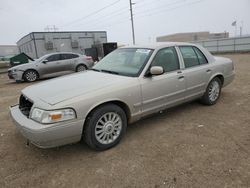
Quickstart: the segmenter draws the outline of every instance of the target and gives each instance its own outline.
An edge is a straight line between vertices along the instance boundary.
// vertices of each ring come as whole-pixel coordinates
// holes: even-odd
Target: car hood
[[[28,63],[17,65],[14,66],[9,69],[8,70],[8,71],[15,70],[26,70],[28,68],[32,68],[33,67],[38,63],[40,63],[36,60],[34,61],[29,61]]]
[[[90,70],[90,71],[83,72],[57,78],[47,81],[46,81],[27,87],[21,91],[27,97],[34,101],[37,99],[39,99],[51,105],[54,105],[63,101],[82,95],[86,94],[90,92],[98,92],[98,90],[117,84],[122,84],[122,82],[132,79],[128,77],[99,72],[95,72]]]

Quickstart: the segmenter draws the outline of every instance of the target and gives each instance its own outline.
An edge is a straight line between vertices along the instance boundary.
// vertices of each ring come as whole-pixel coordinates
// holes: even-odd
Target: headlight
[[[76,118],[76,114],[74,110],[69,108],[67,109],[62,109],[50,111],[42,110],[43,109],[34,108],[31,113],[31,114],[30,118],[41,123],[46,124],[58,122],[74,119]]]
[[[17,69],[14,69],[10,71],[13,73],[17,72]]]

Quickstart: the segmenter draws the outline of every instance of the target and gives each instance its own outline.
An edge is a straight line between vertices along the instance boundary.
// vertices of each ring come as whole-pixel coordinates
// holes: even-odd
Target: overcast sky
[[[109,42],[116,41],[122,44],[132,44],[131,28],[129,6],[129,0],[36,0],[0,0],[0,44],[14,44],[23,36],[31,32],[38,31],[43,31],[48,26],[54,25],[61,31],[76,31],[103,30],[107,32]],[[182,32],[190,32],[201,31],[220,32],[229,31],[231,36],[235,36],[235,28],[231,25],[233,21],[237,21],[238,35],[239,29],[243,24],[243,34],[250,34],[250,0],[134,0],[133,9],[134,13],[136,44],[154,42],[156,37],[158,36]]]

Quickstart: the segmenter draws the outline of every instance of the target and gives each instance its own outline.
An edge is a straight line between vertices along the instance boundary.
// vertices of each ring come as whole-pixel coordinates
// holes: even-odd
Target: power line
[[[98,25],[98,27],[93,28],[93,30],[98,29],[102,27],[106,27],[105,28],[116,26],[130,21],[130,19],[126,18],[128,19],[120,20],[118,21],[108,25],[104,24],[106,25]]]
[[[93,15],[97,14],[102,11],[110,7],[115,5],[116,4],[122,0],[118,0],[102,8],[90,13],[91,14],[89,14],[85,16],[80,18],[68,23],[69,24],[66,24],[60,27],[64,27],[69,26],[85,19],[88,18]]]
[[[100,21],[101,23],[103,19],[105,23],[106,20],[110,21],[108,20],[111,20],[106,18],[114,17],[116,18],[117,16],[122,15],[126,13],[128,13],[128,9],[120,8],[122,9],[118,9],[118,10],[113,12],[110,14],[105,15],[100,18],[92,20],[87,20],[85,21],[92,24],[90,25],[95,24],[93,25],[100,24]],[[85,22],[80,24],[78,25],[81,25],[85,24]],[[125,8],[127,8],[126,6]],[[121,11],[122,10],[124,11]]]
[[[102,23],[104,22],[99,23],[101,22],[95,24],[94,26],[94,30],[96,28],[106,27],[104,26],[109,26],[109,27],[113,25],[113,24],[116,25],[118,25],[116,23],[122,22],[126,20],[127,21],[128,20],[129,21],[130,20],[129,17],[125,16],[127,17],[123,17],[117,20],[118,19],[112,21],[115,21],[114,23],[112,22],[111,23],[109,19],[108,22],[104,23],[106,22]],[[93,26],[93,24],[90,25]],[[92,28],[91,26],[90,28]]]
[[[184,1],[182,0],[178,0],[176,1],[175,1],[171,3],[161,5],[161,7],[147,9],[142,11],[137,11],[136,13],[137,15],[147,11],[151,11],[155,9],[162,8],[167,8],[164,6],[170,6],[178,4]],[[134,10],[138,9],[138,7],[134,7],[137,8]],[[185,1],[187,0],[183,0]]]
[[[155,0],[153,1],[151,1],[147,2],[146,0],[146,2],[142,4],[143,1],[138,1],[138,4],[136,1],[136,6],[137,4],[136,8],[139,9],[144,8],[146,4],[146,6],[153,4],[155,5],[156,4],[162,1],[163,0],[156,0],[158,1]],[[178,1],[181,2],[185,2],[186,0],[177,0],[178,3]],[[174,1],[172,3],[168,3],[167,5],[170,4],[175,4],[176,2]],[[163,2],[166,3],[166,1]]]
[[[136,19],[141,18],[142,18],[150,16],[152,16],[166,12],[165,13],[167,12],[165,11],[171,11],[184,7],[199,3],[205,0],[197,0],[199,1],[192,2],[185,4],[180,5],[175,7],[166,9],[159,11],[158,10],[158,9],[154,11],[153,11],[148,14],[147,13],[141,16],[137,17],[136,16],[136,14],[135,17],[138,18]],[[165,7],[160,7],[160,9],[163,8],[167,8]]]

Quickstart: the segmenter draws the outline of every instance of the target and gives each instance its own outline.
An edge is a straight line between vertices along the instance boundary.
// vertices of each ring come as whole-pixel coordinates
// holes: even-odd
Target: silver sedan
[[[53,53],[45,55],[38,59],[32,62],[26,64],[22,64],[11,68],[8,71],[8,75],[10,79],[14,79],[17,82],[23,81],[32,82],[36,81],[37,79],[49,77],[54,77],[60,75],[67,74],[65,73],[84,71],[87,69],[91,68],[93,65],[93,61],[91,57],[74,53],[68,52],[62,52],[58,53]]]
[[[196,45],[185,43],[167,43],[154,46],[139,46],[127,47],[118,49],[111,53],[94,66],[92,69],[84,72],[54,79],[30,86],[24,89],[19,99],[19,104],[15,105],[10,108],[10,114],[18,129],[29,141],[39,147],[46,148],[77,142],[83,139],[92,148],[98,150],[104,150],[115,146],[122,138],[126,130],[127,124],[138,120],[148,115],[198,98],[203,104],[210,105],[214,105],[219,99],[221,92],[221,88],[226,86],[233,81],[235,73],[233,62],[229,59],[221,57],[214,57],[205,49]]]

